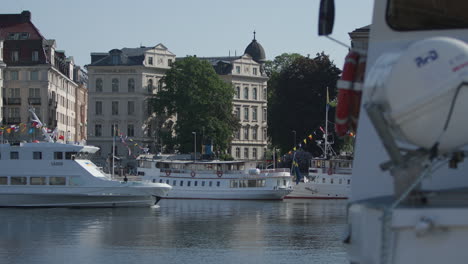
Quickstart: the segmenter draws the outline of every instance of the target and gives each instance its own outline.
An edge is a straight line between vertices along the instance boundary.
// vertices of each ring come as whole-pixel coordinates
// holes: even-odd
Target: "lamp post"
[[[293,143],[294,141],[293,149],[296,145],[296,131],[294,130],[292,130],[293,135],[294,133],[294,138]]]
[[[196,132],[192,132],[192,133],[194,136],[194,163],[196,160]]]

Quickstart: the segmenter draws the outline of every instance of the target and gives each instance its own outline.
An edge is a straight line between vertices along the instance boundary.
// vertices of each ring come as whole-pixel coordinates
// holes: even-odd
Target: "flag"
[[[64,136],[62,135],[60,135],[59,138],[59,140],[64,140]]]
[[[303,140],[304,144],[308,143],[307,142],[306,139]]]
[[[296,178],[296,184],[298,184],[299,183],[301,178],[302,178],[300,171],[299,165],[296,158],[295,157],[294,155],[293,162],[293,173],[295,174]]]
[[[320,126],[320,130],[325,134],[325,133],[324,129]]]
[[[32,134],[34,132],[34,128],[30,128],[28,132],[30,134]]]
[[[296,147],[294,147],[293,150],[296,151]]]
[[[311,134],[307,137],[311,140],[313,139],[313,138],[312,134]]]

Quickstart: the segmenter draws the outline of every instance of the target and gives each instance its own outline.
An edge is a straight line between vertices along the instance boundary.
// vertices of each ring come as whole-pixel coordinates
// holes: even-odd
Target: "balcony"
[[[31,97],[29,97],[28,100],[29,104],[34,105],[41,105],[41,98]]]
[[[6,98],[5,106],[6,105],[21,105],[21,98]]]
[[[7,126],[8,125],[17,124],[21,123],[21,118],[19,117],[5,117],[4,120]]]

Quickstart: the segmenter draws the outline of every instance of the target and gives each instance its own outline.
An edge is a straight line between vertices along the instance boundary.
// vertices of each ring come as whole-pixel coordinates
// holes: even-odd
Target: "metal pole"
[[[113,163],[115,163],[114,159],[115,155],[115,134],[116,126],[114,123],[112,133],[113,140],[112,151],[112,162],[111,175],[111,179],[114,179],[114,168],[115,164]]]
[[[294,143],[293,148],[296,147],[296,132],[297,131],[293,130],[292,131],[294,135],[294,139],[293,141]]]
[[[194,136],[194,163],[196,160],[196,132],[192,132],[192,133]]]

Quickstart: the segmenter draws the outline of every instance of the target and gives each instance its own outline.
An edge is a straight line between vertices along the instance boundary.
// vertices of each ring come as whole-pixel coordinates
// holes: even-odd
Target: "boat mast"
[[[327,86],[326,108],[325,125],[324,145],[324,158],[327,158],[328,154],[328,117],[329,101],[329,97],[328,88]]]
[[[112,162],[111,175],[111,179],[114,179],[114,175],[115,159],[115,138],[116,126],[114,123],[112,137],[113,137],[112,154],[112,160],[111,164]]]

